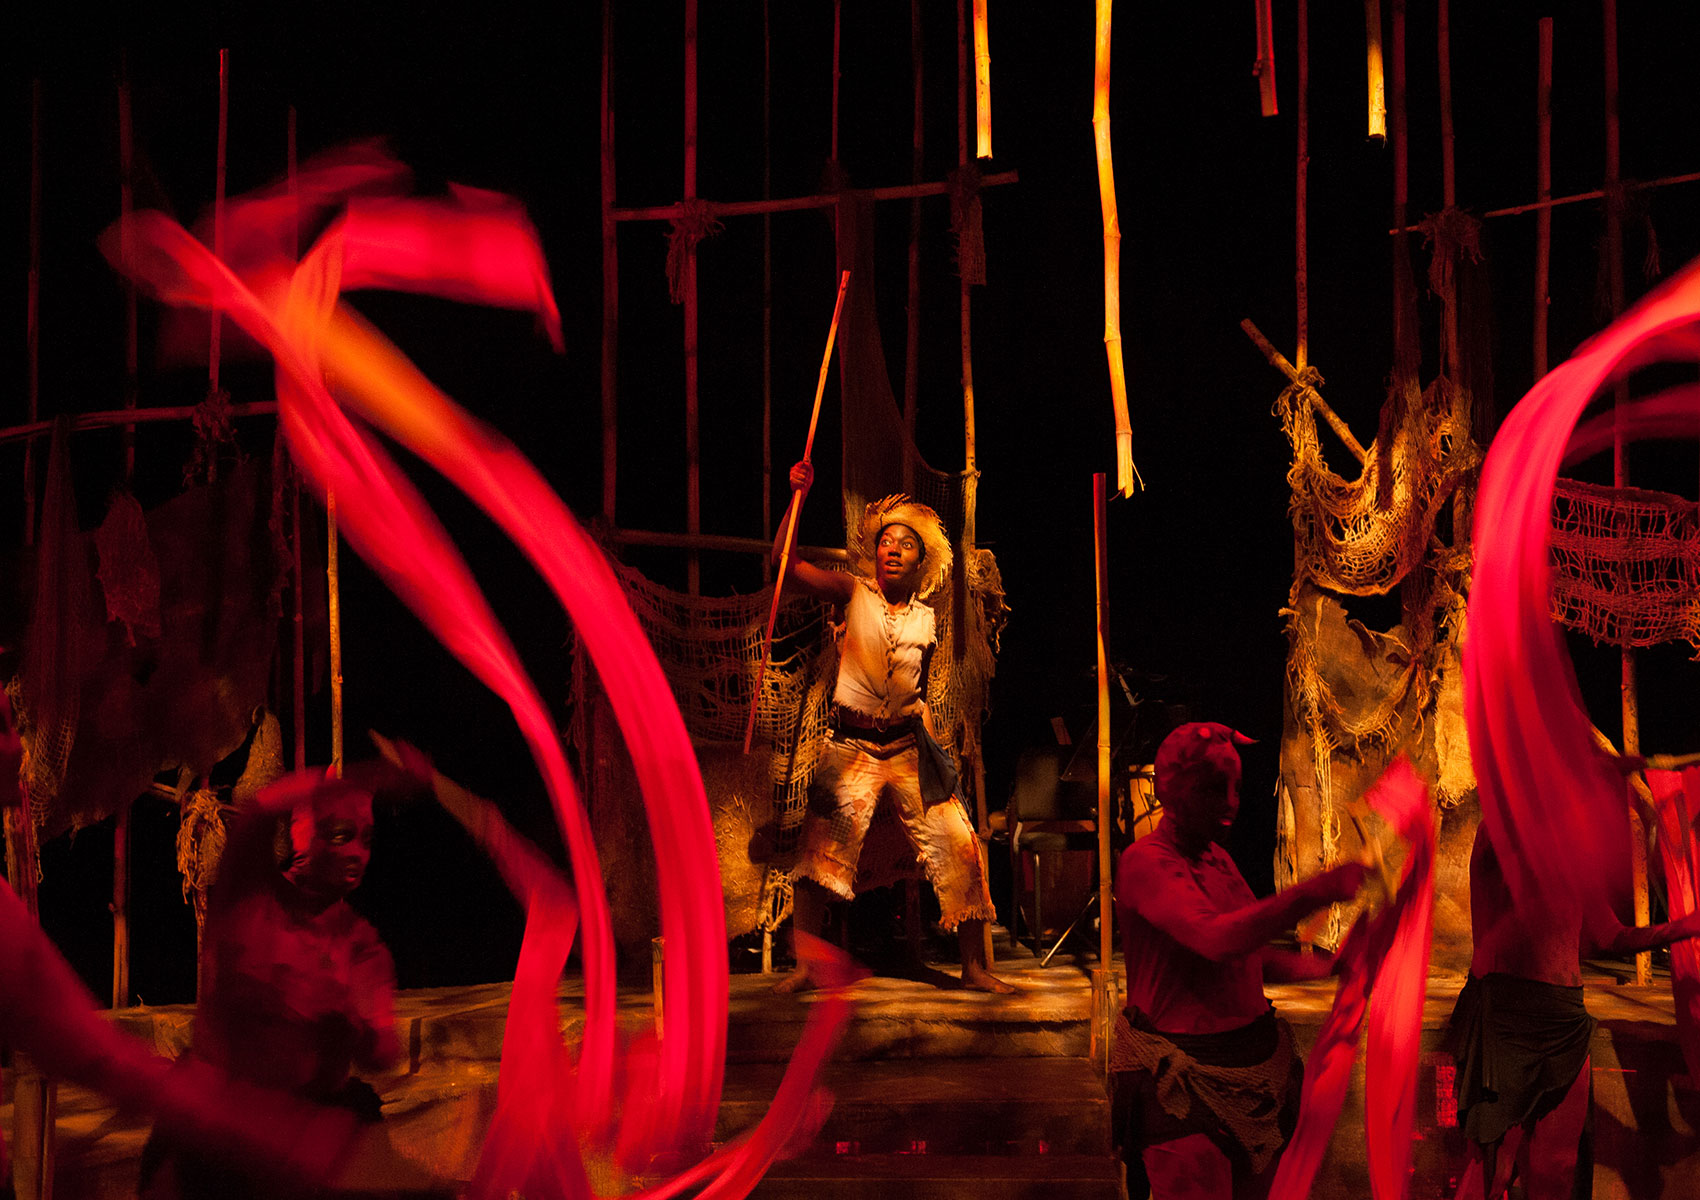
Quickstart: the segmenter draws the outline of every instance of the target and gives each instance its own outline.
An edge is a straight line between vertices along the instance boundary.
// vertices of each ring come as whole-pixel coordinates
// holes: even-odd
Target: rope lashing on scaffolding
[[[666,266],[671,302],[676,305],[684,302],[685,269],[689,257],[703,240],[722,231],[724,225],[715,215],[713,202],[699,198],[688,198],[678,202],[679,214],[670,221]]]

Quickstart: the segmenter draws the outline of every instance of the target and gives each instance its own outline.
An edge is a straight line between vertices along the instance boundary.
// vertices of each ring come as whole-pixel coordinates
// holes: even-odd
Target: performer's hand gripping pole
[[[747,755],[751,749],[765,672],[770,656],[777,615],[781,602],[783,585],[789,566],[803,494],[794,490],[787,513],[785,535],[759,662],[752,694],[743,749]],[[805,464],[811,461],[812,448],[834,344],[851,275],[847,269],[842,274],[820,369],[802,460]]]

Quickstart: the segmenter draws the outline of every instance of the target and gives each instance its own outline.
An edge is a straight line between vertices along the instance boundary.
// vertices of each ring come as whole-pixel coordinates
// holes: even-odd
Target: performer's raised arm
[[[783,586],[795,586],[811,596],[840,605],[847,603],[856,582],[851,576],[838,572],[825,570],[801,559],[796,552],[797,538],[792,534],[785,576],[779,583]],[[806,495],[813,482],[812,464],[801,460],[790,469],[789,478],[792,491]],[[779,523],[770,555],[770,563],[777,571],[785,551],[789,520],[789,515]]]

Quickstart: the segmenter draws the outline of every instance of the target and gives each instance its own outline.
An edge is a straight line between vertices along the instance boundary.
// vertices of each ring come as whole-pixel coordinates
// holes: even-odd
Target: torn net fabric
[[[648,1123],[669,1146],[705,1143],[718,1106],[724,1062],[728,969],[714,846],[695,756],[664,678],[599,551],[535,469],[513,446],[459,409],[377,333],[338,304],[344,288],[381,285],[534,310],[559,342],[558,322],[534,235],[517,206],[463,191],[446,201],[386,201],[332,226],[298,267],[279,259],[256,263],[242,280],[173,222],[157,213],[138,214],[125,228],[126,255],[114,230],[102,240],[107,254],[170,303],[220,308],[276,358],[281,420],[293,454],[315,491],[335,493],[348,540],[461,661],[509,703],[544,776],[567,844],[585,936],[586,1028],[567,1099],[551,1114],[571,1120],[569,1129],[522,1128],[516,1106],[500,1111],[486,1151],[513,1158],[546,1136],[605,1144],[612,1135],[617,1057],[614,1025],[612,936],[593,843],[553,722],[464,564],[415,490],[372,437],[351,423],[323,382],[334,374],[342,402],[441,470],[487,511],[530,557],[566,607],[603,680],[637,765],[657,856],[663,929],[671,952],[665,986],[670,1028],[659,1047]],[[558,910],[536,932],[526,966],[563,964],[572,935]],[[520,1174],[547,1194],[587,1196],[588,1184],[564,1148],[561,1171]],[[762,1147],[752,1141],[723,1165],[726,1176],[751,1168]],[[527,988],[509,1020],[536,1018]],[[555,997],[538,989],[537,1001],[554,1011]]]
[[[1365,1019],[1369,1017],[1369,1043],[1365,1071],[1365,1132],[1372,1193],[1376,1200],[1400,1200],[1406,1182],[1414,1122],[1423,1001],[1426,993],[1429,942],[1432,926],[1435,837],[1427,787],[1404,757],[1395,760],[1364,799],[1409,845],[1401,881],[1391,903],[1381,912],[1363,919],[1347,938],[1339,953],[1337,994],[1307,1061],[1298,1122],[1271,1186],[1270,1200],[1304,1200],[1325,1156],[1346,1097]]]
[[[1464,653],[1466,715],[1485,824],[1517,903],[1540,903],[1543,895],[1577,895],[1590,927],[1608,924],[1613,891],[1627,877],[1628,827],[1625,783],[1614,762],[1593,746],[1591,726],[1559,626],[1552,619],[1551,525],[1559,467],[1609,444],[1609,425],[1599,420],[1576,429],[1585,407],[1609,385],[1654,362],[1692,362],[1700,357],[1700,266],[1691,264],[1541,379],[1506,418],[1484,463],[1474,526],[1475,556]],[[1692,435],[1700,414],[1700,393],[1691,384],[1621,407],[1617,416],[1626,437]]]

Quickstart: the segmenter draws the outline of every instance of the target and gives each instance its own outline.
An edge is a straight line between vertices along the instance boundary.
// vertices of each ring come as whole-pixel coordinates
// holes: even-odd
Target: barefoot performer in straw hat
[[[834,702],[834,729],[801,836],[795,873],[794,929],[819,935],[829,896],[853,897],[862,843],[880,801],[889,799],[940,902],[942,926],[958,931],[964,986],[993,993],[1015,990],[989,972],[984,953],[984,922],[995,914],[973,829],[956,791],[955,769],[930,728],[931,716],[924,699],[927,667],[936,644],[934,611],[924,601],[940,587],[950,572],[951,547],[936,512],[901,495],[869,504],[857,545],[849,547],[858,575],[831,572],[793,558],[787,561],[783,580],[841,608],[844,622]],[[791,488],[801,495],[813,484],[813,468],[804,460],[790,470]],[[777,990],[794,991],[810,985],[807,968],[801,965]],[[780,564],[787,530],[782,524],[772,552],[773,563]]]

